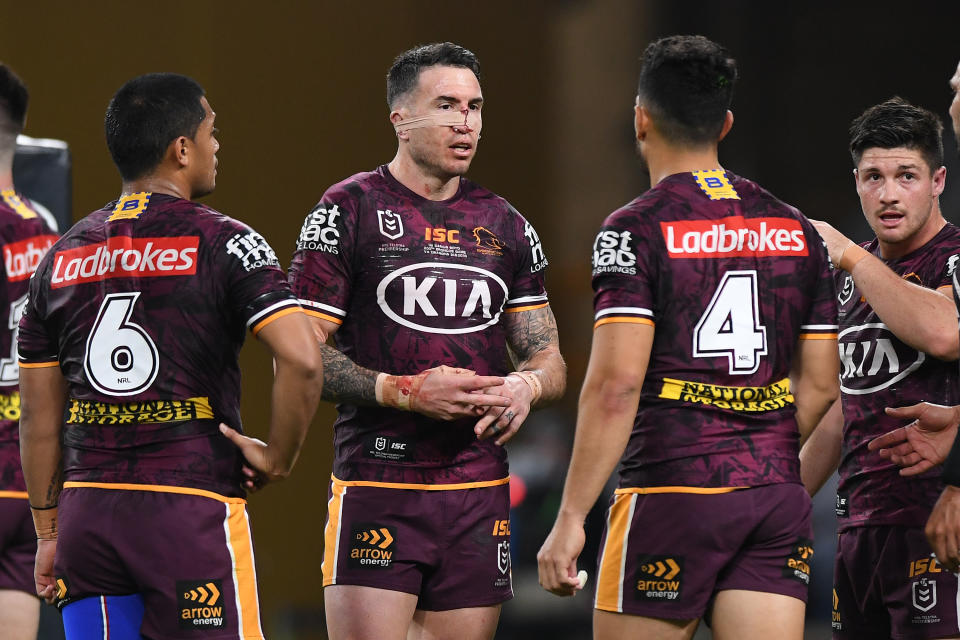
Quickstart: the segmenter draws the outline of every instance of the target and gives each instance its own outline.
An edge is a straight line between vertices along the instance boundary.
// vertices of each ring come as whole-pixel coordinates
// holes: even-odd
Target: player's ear
[[[933,186],[933,197],[936,198],[942,194],[945,186],[946,168],[945,166],[941,166],[937,170],[933,172],[932,180]]]
[[[170,143],[168,150],[168,154],[177,164],[181,168],[186,167],[189,163],[189,146],[190,140],[185,136],[180,136]]]
[[[395,126],[399,122],[405,118],[403,116],[398,109],[390,112],[389,119],[392,125]],[[409,135],[408,131],[396,132],[398,139],[405,140],[409,140]]]
[[[643,141],[650,130],[651,124],[649,113],[639,102],[639,97],[637,97],[634,108],[635,113],[634,122],[636,140]]]
[[[719,135],[718,142],[724,139],[731,129],[734,121],[734,117],[732,111],[727,110],[725,117],[723,126]]]

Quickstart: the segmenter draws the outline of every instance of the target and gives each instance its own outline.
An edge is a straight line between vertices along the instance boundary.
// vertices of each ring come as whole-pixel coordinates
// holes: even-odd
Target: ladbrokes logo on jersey
[[[38,235],[21,241],[8,244],[3,246],[4,261],[8,280],[12,282],[27,280],[36,269],[41,259],[57,239],[56,235]]]
[[[754,256],[760,257],[773,256],[808,256],[808,250],[805,236],[799,221],[787,218],[768,217],[764,218],[745,218],[739,215],[715,220],[690,220],[660,223],[669,258],[716,258]]]
[[[116,236],[103,243],[87,245],[64,251],[59,251],[55,254],[51,285],[53,289],[110,278],[123,277],[153,277],[191,275],[196,273],[196,259],[199,241],[197,236],[145,238],[135,238],[127,236]]]

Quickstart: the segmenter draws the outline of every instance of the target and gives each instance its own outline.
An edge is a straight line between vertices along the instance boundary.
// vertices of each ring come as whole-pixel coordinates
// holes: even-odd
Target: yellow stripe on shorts
[[[328,516],[324,536],[324,553],[321,568],[323,579],[323,587],[337,583],[337,567],[341,526],[342,522],[343,497],[348,489],[347,485],[334,481],[332,485],[332,496],[328,502]]]
[[[226,503],[226,517],[224,523],[224,528],[227,538],[227,543],[231,558],[239,632],[238,636],[243,639],[264,640],[260,621],[259,604],[251,534],[245,504]]]
[[[629,532],[638,494],[615,494],[614,502],[609,510],[606,529],[607,533],[599,566],[598,582],[594,607],[602,610],[622,613],[623,589],[626,555]]]

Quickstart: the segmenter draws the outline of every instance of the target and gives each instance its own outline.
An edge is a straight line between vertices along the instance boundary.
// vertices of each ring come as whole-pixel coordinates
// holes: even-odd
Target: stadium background
[[[599,0],[340,2],[183,0],[26,3],[4,0],[0,57],[26,80],[32,97],[26,134],[68,140],[73,153],[74,220],[116,197],[120,183],[103,142],[102,116],[111,95],[126,79],[149,71],[177,71],[194,77],[206,88],[220,131],[218,190],[204,201],[260,230],[287,264],[303,218],[328,184],[392,159],[395,147],[384,98],[384,75],[394,55],[417,43],[451,39],[475,51],[481,58],[485,99],[483,142],[470,177],[509,199],[538,229],[551,263],[547,279],[569,369],[569,390],[562,405],[534,416],[510,446],[513,471],[526,483],[526,498],[513,515],[516,600],[505,605],[498,637],[588,637],[590,601],[584,594],[571,602],[553,598],[536,587],[534,554],[553,520],[571,441],[575,403],[588,356],[591,321],[589,258],[594,232],[605,215],[649,186],[634,157],[631,116],[639,54],[651,39],[674,33],[702,33],[726,45],[740,64],[741,80],[734,99],[735,127],[720,149],[724,167],[756,180],[809,215],[828,220],[859,241],[868,237],[852,182],[846,132],[850,120],[868,106],[897,93],[944,116],[949,186],[941,201],[948,220],[960,222],[960,165],[947,118],[948,80],[959,59],[960,3],[694,2]],[[320,569],[333,407],[323,404],[293,478],[251,499],[265,631],[271,639],[324,639]],[[832,496],[827,488],[818,501],[818,540],[808,638],[829,637],[829,585],[833,538]],[[265,435],[270,364],[264,349],[252,339],[243,352],[245,429],[251,434]],[[588,547],[597,545],[600,510],[588,524]],[[48,613],[42,637],[58,637]],[[594,556],[588,550],[581,563],[593,573]]]

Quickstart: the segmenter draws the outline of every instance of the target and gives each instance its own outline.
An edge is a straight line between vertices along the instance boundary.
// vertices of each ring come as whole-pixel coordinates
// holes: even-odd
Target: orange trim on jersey
[[[28,493],[25,491],[0,491],[0,498],[9,498],[24,499],[28,499]]]
[[[214,492],[194,488],[164,485],[156,485],[125,483],[108,483],[96,482],[68,481],[63,483],[63,488],[92,488],[135,491],[148,491],[189,495],[211,498],[227,504],[246,504],[246,500],[242,498],[224,496]]]
[[[260,322],[253,326],[251,330],[254,336],[268,324],[281,317],[294,313],[299,313],[303,311],[300,307],[288,307],[277,312],[260,321]]]
[[[621,594],[623,581],[625,542],[629,532],[631,506],[637,498],[632,495],[616,495],[610,508],[608,526],[598,573],[598,583],[595,602],[595,608],[608,611],[622,612]]]
[[[433,491],[454,490],[489,487],[503,485],[509,483],[509,476],[507,477],[495,480],[450,484],[426,484],[404,483],[396,483],[372,481],[343,481],[331,475],[334,485],[339,484],[345,486],[357,486],[374,487],[396,489],[419,490]]]
[[[612,323],[623,323],[646,324],[651,326],[655,326],[655,322],[649,319],[633,317],[607,317],[596,321],[594,324],[594,329],[602,325]]]
[[[343,319],[316,311],[308,308],[304,308],[303,310],[307,315],[320,318],[334,323],[338,325],[342,325]]]
[[[706,495],[723,494],[747,488],[749,487],[700,487],[678,486],[662,486],[659,487],[619,488],[615,490],[615,494],[621,495],[626,494],[651,494],[674,493],[701,494]]]
[[[831,339],[835,340],[838,339],[838,334],[834,333],[828,334],[804,333],[799,334],[799,339],[806,340],[824,340]]]
[[[505,313],[515,313],[525,311],[533,310],[543,308],[548,306],[548,303],[543,303],[543,304],[521,307],[513,308],[504,310]]]
[[[59,366],[59,361],[51,361],[53,362],[31,363],[23,362],[19,362],[19,367],[26,368],[45,368],[50,367]]]
[[[337,577],[339,542],[344,498],[347,489],[345,485],[333,481],[331,489],[332,496],[328,503],[328,517],[324,533],[324,553],[321,567],[322,577],[322,585],[325,587],[336,583]]]
[[[227,506],[228,515],[225,525],[232,557],[236,604],[238,611],[238,619],[240,623],[239,636],[245,639],[264,639],[263,633],[261,628],[252,541],[245,505],[230,502]]]

